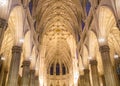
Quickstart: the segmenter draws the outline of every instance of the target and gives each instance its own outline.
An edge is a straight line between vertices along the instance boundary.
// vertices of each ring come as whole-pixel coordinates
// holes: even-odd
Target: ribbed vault
[[[38,38],[39,38],[40,47],[40,51],[43,55],[43,47],[44,49],[44,55],[41,56],[46,58],[45,62],[47,66],[48,65],[55,60],[59,60],[63,62],[69,66],[70,68],[72,64],[72,58],[75,57],[76,45],[76,41],[75,41],[77,38],[77,32],[80,31],[79,24],[80,20],[79,19],[81,15],[79,15],[81,12],[80,7],[77,6],[80,6],[80,3],[76,3],[79,1],[77,0],[45,0],[41,0],[38,2],[36,16],[37,16],[36,21],[37,27],[37,31],[39,34]]]

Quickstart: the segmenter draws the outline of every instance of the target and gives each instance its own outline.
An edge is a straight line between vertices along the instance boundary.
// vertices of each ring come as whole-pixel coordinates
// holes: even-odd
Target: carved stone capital
[[[30,61],[23,61],[23,67],[26,66],[28,66],[29,68],[30,64]]]
[[[0,28],[5,28],[6,29],[8,25],[7,21],[4,19],[0,18]]]
[[[38,80],[39,78],[39,76],[35,76],[35,80]]]
[[[84,75],[80,75],[80,78],[84,78]]]
[[[92,65],[97,65],[97,61],[95,60],[90,60],[89,64],[90,63]]]
[[[110,49],[108,45],[103,45],[102,47],[101,45],[99,49],[101,53],[108,52],[109,52]]]
[[[22,47],[18,46],[13,46],[12,51],[12,53],[21,53],[22,51]]]
[[[30,70],[30,73],[35,74],[35,70]]]
[[[89,69],[84,69],[84,73],[87,74],[85,73],[89,73]]]

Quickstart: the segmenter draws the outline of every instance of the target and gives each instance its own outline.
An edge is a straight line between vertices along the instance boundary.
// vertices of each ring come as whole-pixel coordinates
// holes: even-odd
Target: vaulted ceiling
[[[68,62],[70,66],[72,59],[72,57],[75,57],[76,45],[77,34],[81,31],[80,24],[79,25],[81,18],[81,11],[83,11],[79,8],[81,7],[79,0],[40,0],[36,3],[38,3],[36,7],[36,13],[33,15],[36,16],[37,31],[39,35],[39,40],[40,46],[41,44],[40,50],[42,54],[44,53],[43,57],[47,58],[47,60],[46,60],[48,63],[54,60],[60,60],[66,63]]]

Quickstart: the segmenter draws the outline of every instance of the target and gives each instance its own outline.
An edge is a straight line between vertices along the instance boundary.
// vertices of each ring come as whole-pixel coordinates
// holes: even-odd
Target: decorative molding
[[[109,52],[110,49],[108,45],[103,45],[102,47],[101,45],[99,49],[101,53],[108,52]]]

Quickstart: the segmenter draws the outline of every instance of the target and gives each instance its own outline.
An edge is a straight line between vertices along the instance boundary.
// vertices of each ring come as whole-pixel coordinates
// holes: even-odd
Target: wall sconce
[[[105,41],[105,39],[104,38],[100,38],[98,39],[99,43],[104,43]]]
[[[118,59],[119,57],[116,53],[114,56],[115,59]]]
[[[24,38],[21,38],[19,41],[21,44],[24,43]]]
[[[5,59],[6,58],[2,56],[1,59],[2,60],[4,61]]]

